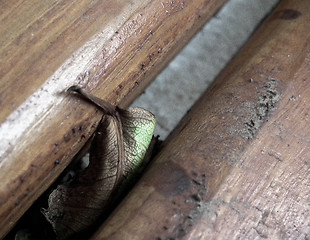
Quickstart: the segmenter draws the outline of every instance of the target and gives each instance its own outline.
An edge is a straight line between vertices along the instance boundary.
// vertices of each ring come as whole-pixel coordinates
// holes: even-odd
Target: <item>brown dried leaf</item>
[[[59,239],[66,239],[74,234],[85,230],[95,223],[99,217],[107,211],[110,203],[117,191],[135,172],[141,164],[152,138],[155,125],[155,119],[152,113],[140,108],[133,108],[126,110],[115,108],[102,100],[91,95],[74,86],[69,90],[81,93],[104,110],[105,114],[100,123],[93,139],[90,151],[90,161],[89,165],[76,180],[69,184],[64,184],[60,185],[50,194],[48,202],[49,208],[41,210],[46,218],[52,225]]]

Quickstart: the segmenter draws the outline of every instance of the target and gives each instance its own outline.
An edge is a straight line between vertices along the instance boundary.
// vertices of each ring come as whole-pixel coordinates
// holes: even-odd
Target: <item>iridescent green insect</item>
[[[94,223],[104,213],[112,198],[135,173],[141,165],[152,139],[156,122],[153,114],[141,108],[131,108],[124,110],[114,106],[84,91],[79,86],[72,86],[67,91],[78,93],[91,101],[103,110],[104,114],[93,139],[90,150],[90,161],[89,165],[76,180],[68,184],[59,185],[50,195],[48,200],[49,208],[42,211],[47,220],[51,223],[56,234],[59,239],[65,239],[79,232],[82,232]]]

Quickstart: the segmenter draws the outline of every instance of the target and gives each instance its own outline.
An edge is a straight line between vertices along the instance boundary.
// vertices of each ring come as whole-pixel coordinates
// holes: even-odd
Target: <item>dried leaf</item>
[[[97,221],[97,220],[107,209],[111,200],[121,186],[137,171],[143,160],[153,136],[155,125],[155,119],[152,113],[140,108],[131,108],[127,110],[123,110],[113,106],[108,103],[85,92],[77,86],[73,86],[68,90],[80,93],[100,107],[105,112],[93,139],[90,151],[90,161],[89,165],[73,183],[60,185],[50,194],[48,202],[49,208],[41,210],[46,218],[52,225],[56,234],[59,239],[66,239],[74,234],[85,230]]]
[[[33,239],[30,232],[26,229],[22,229],[18,231],[15,236],[15,240],[29,240]]]

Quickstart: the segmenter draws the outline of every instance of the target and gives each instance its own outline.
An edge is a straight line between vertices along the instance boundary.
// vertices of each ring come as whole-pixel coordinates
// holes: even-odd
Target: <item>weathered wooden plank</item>
[[[309,88],[310,68],[310,35],[308,30],[310,26],[310,5],[302,0],[292,2],[287,0],[282,2],[245,47],[227,67],[197,103],[170,137],[167,143],[138,184],[92,239],[255,239],[309,239],[310,209],[309,201],[310,191],[310,170],[309,165],[310,147],[309,110],[310,92]]]
[[[74,155],[92,134],[101,116],[93,107],[62,91],[74,84],[78,84],[99,97],[125,107],[147,86],[154,77],[184,45],[204,23],[226,1],[99,1],[32,1],[28,2],[20,1],[1,2],[0,47],[0,134],[1,138],[0,155],[0,238],[4,236],[39,195],[49,186],[68,164]]]

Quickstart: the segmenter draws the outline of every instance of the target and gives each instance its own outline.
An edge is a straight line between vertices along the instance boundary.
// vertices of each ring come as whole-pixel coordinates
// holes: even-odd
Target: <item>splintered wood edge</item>
[[[143,1],[129,6],[118,16],[112,18],[108,25],[76,51],[45,82],[14,111],[5,120],[0,127],[0,133],[3,137],[0,152],[0,164],[1,168],[0,177],[1,184],[0,191],[0,236],[4,237],[22,215],[30,206],[57,177],[69,163],[72,158],[93,133],[101,117],[101,113],[92,106],[79,99],[68,94],[64,90],[74,84],[79,85],[95,95],[108,101],[113,104],[119,104],[124,108],[145,88],[156,75],[189,40],[198,30],[219,8],[225,1],[200,1],[191,2],[175,1],[170,4],[164,4],[154,1]]]

